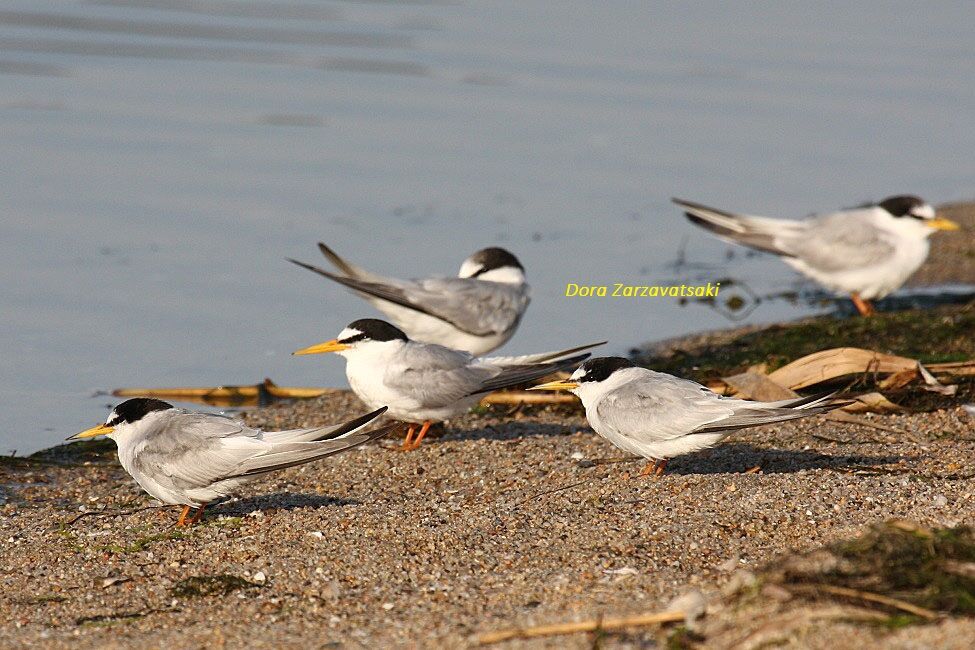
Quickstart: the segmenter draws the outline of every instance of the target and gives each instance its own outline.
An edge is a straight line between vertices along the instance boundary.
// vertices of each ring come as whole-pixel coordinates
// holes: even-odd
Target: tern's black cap
[[[584,374],[577,378],[580,383],[585,382],[598,382],[606,379],[619,369],[635,367],[637,365],[625,358],[619,357],[596,357],[588,360],[580,366],[579,370],[582,370]]]
[[[393,325],[385,321],[377,319],[359,319],[348,325],[347,329],[357,330],[359,333],[352,337],[340,340],[341,343],[348,344],[360,341],[369,340],[383,342],[398,340],[407,341],[408,337],[404,332]]]
[[[476,252],[468,258],[470,262],[481,265],[481,267],[473,277],[495,269],[509,267],[513,267],[524,271],[524,268],[516,257],[507,250],[497,247],[489,247]]]
[[[166,410],[174,408],[171,404],[154,398],[133,398],[119,404],[113,410],[114,415],[106,425],[113,426],[124,423],[133,423],[139,421],[146,415],[151,412],[161,410]]]
[[[877,205],[896,217],[909,216],[912,210],[925,204],[925,200],[913,195],[897,195],[885,199],[877,204]]]

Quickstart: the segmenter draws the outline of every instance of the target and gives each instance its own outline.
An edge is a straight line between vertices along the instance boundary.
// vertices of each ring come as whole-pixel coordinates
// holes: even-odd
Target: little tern
[[[346,373],[351,389],[369,408],[380,403],[389,407],[388,416],[411,424],[403,449],[416,449],[432,424],[466,412],[487,393],[531,381],[560,370],[573,368],[590,354],[569,356],[600,343],[555,352],[509,357],[478,358],[468,353],[435,344],[413,341],[399,328],[378,319],[361,319],[350,324],[334,339],[296,351],[296,356],[334,352],[347,359]],[[412,437],[418,423],[422,425],[416,439]]]
[[[650,460],[641,475],[662,474],[669,458],[713,446],[734,431],[745,428],[811,416],[840,407],[850,402],[828,402],[831,394],[769,402],[761,402],[724,397],[695,382],[640,367],[621,357],[600,357],[587,360],[566,380],[553,381],[536,386],[529,390],[567,390],[580,398],[585,408],[587,420],[595,432],[620,448]]]
[[[268,432],[248,427],[241,421],[221,415],[183,410],[158,399],[134,398],[121,403],[112,410],[105,422],[68,438],[74,440],[103,435],[115,440],[121,465],[146,492],[165,504],[184,506],[176,526],[199,522],[208,502],[230,495],[240,485],[268,473],[340,453],[386,435],[395,424],[368,431],[361,430],[386,411],[385,407],[343,423],[327,427]],[[194,507],[197,511],[188,523],[187,516]]]
[[[414,280],[395,279],[369,272],[346,261],[324,244],[319,243],[320,250],[341,273],[333,273],[313,265],[290,259],[294,263],[350,288],[371,303],[413,339],[481,355],[501,347],[515,332],[530,301],[530,289],[525,279],[524,268],[515,256],[501,248],[492,247],[477,251],[462,263],[457,277],[432,277]]]
[[[811,216],[801,220],[787,220],[731,213],[689,201],[673,199],[674,203],[683,208],[688,219],[725,240],[777,255],[787,264],[832,292],[850,296],[860,314],[868,317],[875,312],[869,300],[882,298],[901,287],[926,259],[929,251],[928,237],[937,230],[957,230],[960,226],[945,218],[938,218],[932,206],[916,196],[901,195],[890,197],[876,204]]]

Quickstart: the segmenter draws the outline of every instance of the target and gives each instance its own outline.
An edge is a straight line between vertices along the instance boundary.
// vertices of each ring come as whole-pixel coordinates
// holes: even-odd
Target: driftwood
[[[523,404],[527,405],[540,404],[579,404],[578,398],[570,394],[556,393],[545,393],[511,390],[506,390],[488,394],[481,400],[480,404],[513,405]]]
[[[119,397],[153,397],[159,399],[198,403],[214,406],[257,406],[283,399],[310,399],[332,392],[341,392],[337,389],[310,387],[295,387],[279,386],[269,379],[265,379],[262,383],[251,385],[234,385],[211,387],[141,388],[121,388],[112,391],[112,395]]]
[[[486,645],[514,639],[522,639],[562,635],[583,632],[608,631],[614,631],[627,628],[684,621],[686,617],[685,613],[681,611],[666,611],[626,617],[592,619],[576,622],[529,627],[518,627],[480,635],[477,640],[479,644]]]
[[[912,359],[885,354],[857,348],[845,347],[825,350],[805,356],[769,374],[769,378],[776,383],[797,390],[840,377],[867,372],[889,374],[917,368],[918,362]]]
[[[262,384],[248,385],[205,387],[140,388],[122,388],[113,390],[112,395],[119,397],[153,397],[159,399],[198,403],[214,406],[257,406],[284,399],[312,399],[326,394],[344,392],[343,389],[315,387],[294,387],[278,386],[268,378]],[[544,393],[515,390],[505,390],[489,394],[480,402],[484,404],[506,405],[571,404],[578,403],[578,398],[570,394],[556,393]]]

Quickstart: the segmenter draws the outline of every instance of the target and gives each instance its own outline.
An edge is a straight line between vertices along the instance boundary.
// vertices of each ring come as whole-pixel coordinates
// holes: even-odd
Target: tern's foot
[[[404,440],[401,450],[404,451],[408,451],[412,449],[413,436],[416,429],[416,424],[409,424],[407,434]]]
[[[193,525],[199,523],[202,519],[202,518],[206,505],[204,505],[199,507],[193,517],[190,519],[189,524]]]
[[[190,505],[185,505],[177,522],[175,527],[186,527],[197,523],[201,521],[205,506],[201,506],[197,508],[195,513],[191,518],[187,519],[189,512],[193,509]]]
[[[422,426],[415,440],[409,443],[411,435],[408,433],[407,440],[404,444],[403,451],[409,451],[416,450],[420,445],[422,441],[432,424],[432,421],[425,421]],[[411,425],[411,433],[413,429]]]
[[[175,527],[186,527],[187,523],[186,519],[188,514],[192,507],[185,505],[177,522]]]
[[[851,299],[861,316],[867,317],[875,315],[875,310],[870,302],[861,298],[858,293],[851,293]]]
[[[638,476],[641,477],[652,475],[658,478],[662,476],[665,470],[668,461],[666,460],[656,460],[648,462],[644,469],[640,472]]]
[[[744,471],[745,474],[756,474],[761,473],[762,469],[761,465],[756,465]]]

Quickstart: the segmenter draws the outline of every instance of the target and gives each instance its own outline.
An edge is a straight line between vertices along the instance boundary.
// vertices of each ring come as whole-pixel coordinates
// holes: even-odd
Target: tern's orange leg
[[[861,298],[858,293],[855,292],[851,294],[851,299],[861,316],[867,317],[875,315],[875,311],[870,302]]]
[[[205,510],[206,504],[204,504],[197,509],[197,511],[191,519],[190,518],[189,524],[195,524],[201,521],[204,510]]]
[[[177,527],[182,527],[186,526],[186,518],[191,508],[189,505],[185,505],[178,520],[176,524]]]
[[[660,478],[664,473],[668,462],[667,458],[659,461],[656,465],[654,472],[655,477]]]
[[[427,420],[423,424],[416,438],[408,449],[413,450],[417,449],[420,445],[422,440],[425,436],[432,424],[432,421]]]
[[[416,429],[416,425],[411,423],[408,428],[407,434],[403,443],[402,450],[406,451],[410,449],[413,436]]]
[[[644,469],[640,472],[639,476],[642,477],[653,475],[658,478],[663,475],[665,468],[667,464],[667,460],[654,460],[648,462]]]

